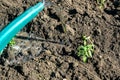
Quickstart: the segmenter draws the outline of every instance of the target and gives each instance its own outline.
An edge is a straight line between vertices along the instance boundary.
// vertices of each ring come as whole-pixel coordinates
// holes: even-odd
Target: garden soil
[[[0,80],[120,80],[120,0],[106,0],[104,7],[100,8],[96,1],[97,0],[51,0],[46,2],[47,4],[44,10],[35,18],[28,24],[14,37],[16,44],[12,46],[8,45],[1,56],[0,61]],[[35,5],[39,0],[0,0],[0,29],[4,28],[4,27],[19,15],[31,6]],[[82,45],[83,42],[81,37],[84,35],[90,37],[94,45],[95,45],[93,57],[88,59],[87,63],[84,63],[81,58],[77,56],[77,50],[78,46]]]

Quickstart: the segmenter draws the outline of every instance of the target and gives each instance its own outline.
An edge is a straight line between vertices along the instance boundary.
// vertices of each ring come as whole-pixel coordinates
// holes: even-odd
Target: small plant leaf
[[[14,37],[9,43],[8,45],[11,46],[15,45],[16,43],[14,39]]]
[[[93,45],[87,45],[88,48],[91,49],[93,48]]]
[[[103,8],[106,0],[97,0],[97,4],[99,4],[99,7],[100,9]]]
[[[67,29],[66,31],[66,26],[63,22],[62,24],[63,32],[66,33]]]
[[[92,57],[92,52],[90,50],[88,51],[89,57]]]
[[[85,56],[83,56],[83,62],[87,63],[85,62],[87,62],[87,57]]]

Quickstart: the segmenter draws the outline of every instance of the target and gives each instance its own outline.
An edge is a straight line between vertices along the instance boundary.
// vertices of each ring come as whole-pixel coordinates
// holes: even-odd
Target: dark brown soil
[[[107,0],[104,8],[100,9],[98,5],[95,0],[51,0],[51,5],[46,7],[36,18],[32,21],[15,37],[16,43],[15,47],[8,47],[4,50],[3,54],[0,59],[0,80],[120,80],[120,0]],[[32,5],[36,4],[40,0],[0,0],[0,28],[2,28],[12,21],[16,17],[19,15]],[[87,63],[84,63],[81,58],[76,56],[78,46],[81,45],[82,39],[81,40],[82,35],[90,36],[95,46],[95,49],[93,57],[89,59]],[[68,31],[64,32],[63,25],[65,25],[67,30]]]

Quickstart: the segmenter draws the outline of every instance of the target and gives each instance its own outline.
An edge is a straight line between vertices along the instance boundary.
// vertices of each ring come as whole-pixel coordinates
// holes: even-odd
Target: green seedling
[[[61,22],[62,24],[62,28],[64,33],[66,33],[67,32],[66,25],[65,23]]]
[[[9,43],[8,45],[11,46],[15,45],[16,43],[14,39],[14,37]]]
[[[79,46],[77,49],[77,56],[81,56],[83,61],[83,62],[87,62],[88,58],[91,58],[93,54],[94,50],[94,46],[91,40],[90,41],[90,37],[83,36],[83,45]],[[88,44],[89,43],[91,44]]]
[[[100,9],[103,8],[106,0],[97,0],[97,4],[99,4]]]

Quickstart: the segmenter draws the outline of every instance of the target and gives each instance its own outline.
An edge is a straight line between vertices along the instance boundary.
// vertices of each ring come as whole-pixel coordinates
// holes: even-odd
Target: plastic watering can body
[[[44,6],[44,3],[40,2],[38,3],[32,7],[30,8],[20,15],[14,20],[3,29],[0,33],[0,52],[4,51],[3,50],[10,41],[22,28],[34,18],[36,17],[39,12],[43,10]],[[0,55],[2,54],[1,52]]]

